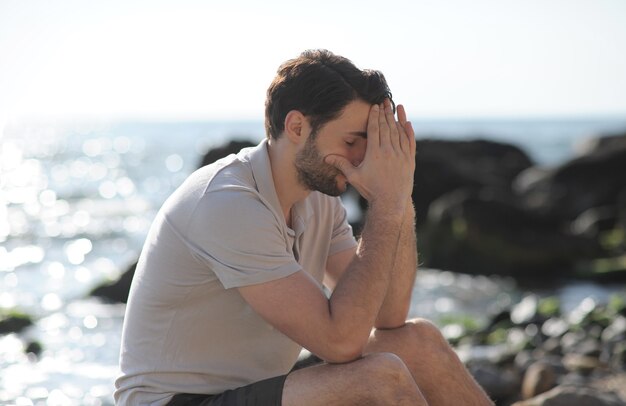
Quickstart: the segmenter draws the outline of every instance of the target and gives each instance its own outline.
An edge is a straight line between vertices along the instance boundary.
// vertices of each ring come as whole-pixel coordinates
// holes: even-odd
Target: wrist
[[[402,222],[407,214],[407,206],[406,202],[400,201],[386,201],[382,199],[377,199],[369,202],[368,209],[368,214],[380,219],[388,219],[391,221],[397,221]]]

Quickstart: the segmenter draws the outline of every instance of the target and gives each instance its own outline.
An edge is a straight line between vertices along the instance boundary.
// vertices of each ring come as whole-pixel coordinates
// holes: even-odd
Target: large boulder
[[[520,149],[512,145],[487,140],[453,141],[423,139],[417,141],[416,170],[415,169],[413,198],[418,224],[425,219],[430,205],[434,200],[448,192],[459,189],[479,190],[486,186],[497,189],[510,190],[512,181],[518,174],[532,165],[530,158]]]
[[[626,145],[614,149],[600,148],[582,156],[576,158],[554,169],[540,172],[533,168],[519,175],[515,182],[515,190],[526,207],[539,213],[548,216],[564,221],[571,221],[575,219],[587,210],[600,207],[611,207],[616,219],[620,210],[620,195],[626,191]]]
[[[471,273],[488,273],[514,276],[518,278],[555,276],[570,271],[575,263],[580,260],[594,258],[602,255],[603,251],[596,239],[572,234],[554,219],[528,210],[522,206],[510,195],[487,189],[481,191],[459,190],[447,194],[434,201],[429,209],[426,224],[418,230],[421,258],[425,266]]]
[[[513,145],[492,141],[478,139],[465,141],[430,139],[417,139],[416,168],[414,178],[414,188],[412,196],[416,211],[417,226],[421,226],[425,221],[430,205],[434,200],[449,192],[460,189],[477,191],[487,186],[509,192],[513,180],[522,171],[532,166],[532,161],[521,149]],[[361,198],[361,205],[364,209],[368,204]]]

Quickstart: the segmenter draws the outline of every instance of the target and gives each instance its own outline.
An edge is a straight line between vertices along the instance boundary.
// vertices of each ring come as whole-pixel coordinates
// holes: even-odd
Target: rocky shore
[[[551,405],[626,405],[626,298],[622,295],[614,295],[607,304],[598,304],[589,298],[584,300],[573,310],[565,315],[561,310],[559,300],[553,297],[541,299],[531,294],[514,306],[494,316],[484,328],[473,329],[452,321],[441,328],[475,377],[498,405],[532,406]]]

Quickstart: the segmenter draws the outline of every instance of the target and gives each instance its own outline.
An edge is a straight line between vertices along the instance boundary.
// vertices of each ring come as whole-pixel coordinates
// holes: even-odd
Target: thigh
[[[284,383],[287,376],[283,375],[254,383],[215,395],[179,394],[173,397],[168,406],[280,406],[281,402]]]
[[[355,361],[343,364],[324,364],[308,367],[291,372],[287,377],[284,385],[282,402],[283,406],[298,406],[302,405],[313,406],[392,404],[397,405],[427,405],[419,389],[413,380],[409,371],[400,359],[394,354],[369,354]]]

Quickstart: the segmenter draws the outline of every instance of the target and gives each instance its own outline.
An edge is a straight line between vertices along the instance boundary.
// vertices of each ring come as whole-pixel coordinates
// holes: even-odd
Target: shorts
[[[199,394],[176,394],[166,406],[280,406],[282,402],[282,394],[284,385],[287,375],[283,375],[250,384],[242,387],[226,391],[220,394],[213,395]]]

